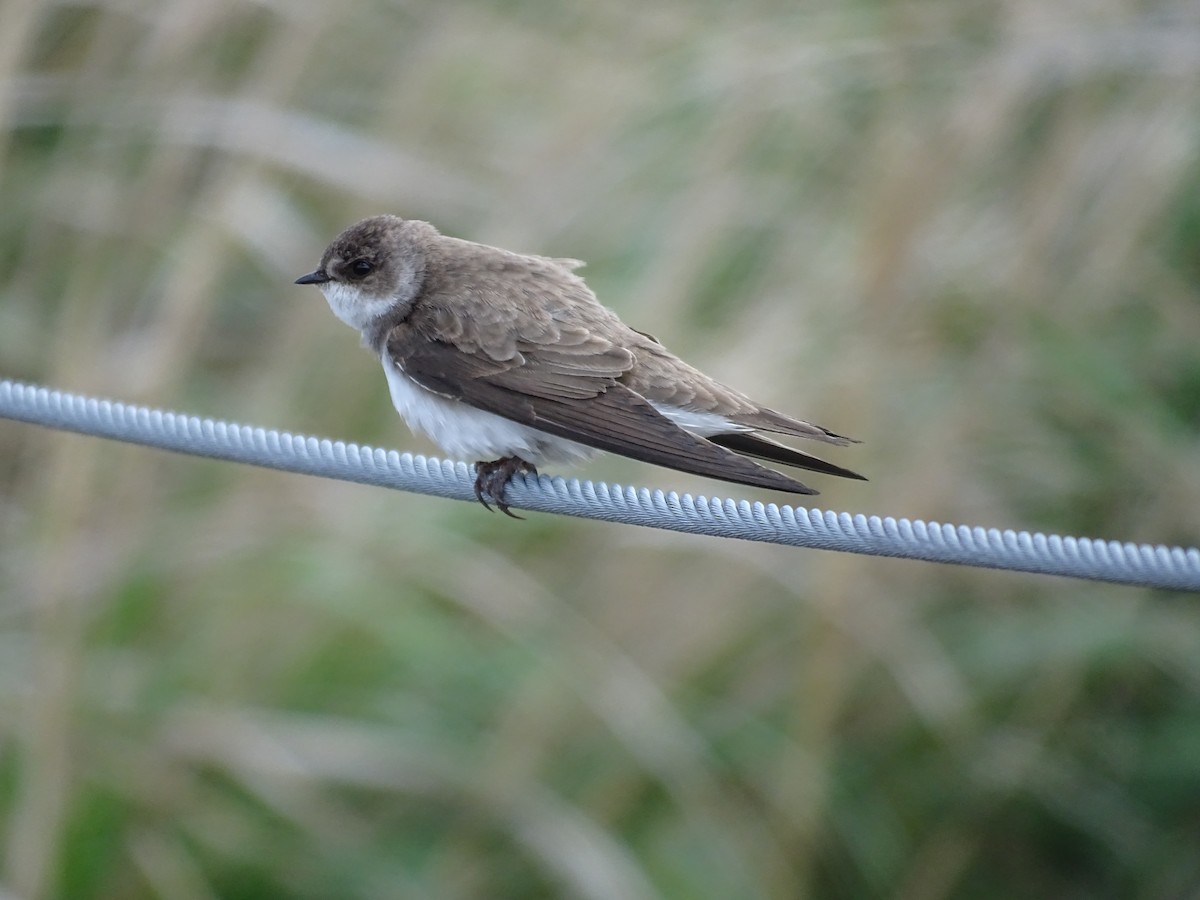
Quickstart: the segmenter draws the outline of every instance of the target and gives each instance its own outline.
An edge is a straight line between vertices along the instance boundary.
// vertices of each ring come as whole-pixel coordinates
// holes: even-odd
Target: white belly
[[[424,434],[437,443],[449,457],[471,461],[489,461],[515,455],[533,464],[582,462],[595,457],[599,451],[575,442],[557,437],[454,400],[441,397],[416,384],[385,355],[382,360],[394,406],[412,430]],[[744,426],[734,425],[718,414],[653,404],[657,410],[670,418],[683,429],[701,436],[747,430]]]
[[[417,385],[388,359],[384,357],[383,364],[394,406],[412,430],[423,433],[437,443],[449,457],[471,461],[489,461],[515,455],[533,464],[581,462],[594,457],[598,451],[574,442],[556,437],[462,403],[439,396]]]

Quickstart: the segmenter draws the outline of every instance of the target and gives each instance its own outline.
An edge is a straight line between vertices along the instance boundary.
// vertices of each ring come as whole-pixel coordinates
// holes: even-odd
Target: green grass
[[[865,441],[834,456],[871,482],[818,481],[830,509],[1195,546],[1200,540],[1200,26],[1189,5],[909,4],[278,4],[52,5],[12,0],[0,9],[0,375],[263,425],[429,452],[394,416],[378,366],[312,290],[291,285],[346,223],[383,210],[430,220],[449,234],[533,252],[582,258],[601,300],[699,365],[769,403]],[[460,504],[199,461],[6,423],[0,424],[0,883],[15,896],[79,898],[440,897],[1182,897],[1200,892],[1200,612],[1192,598],[1052,579],[715,541],[536,516],[521,524]],[[573,473],[718,495],[750,493],[615,459]]]

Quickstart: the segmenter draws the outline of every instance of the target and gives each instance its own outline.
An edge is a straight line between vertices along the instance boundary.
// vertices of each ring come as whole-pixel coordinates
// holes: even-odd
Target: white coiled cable
[[[1200,549],[1146,545],[861,515],[643,489],[546,476],[515,476],[504,495],[511,507],[683,532],[803,547],[1062,576],[1175,590],[1200,591]],[[93,398],[0,379],[0,417],[182,453],[454,499],[474,501],[472,467],[464,463],[263,429]]]

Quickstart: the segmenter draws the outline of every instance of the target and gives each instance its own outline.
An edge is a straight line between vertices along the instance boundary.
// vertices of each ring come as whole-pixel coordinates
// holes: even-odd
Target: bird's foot
[[[524,518],[511,512],[508,505],[504,500],[504,492],[511,478],[518,473],[538,474],[536,467],[527,461],[515,456],[510,456],[492,461],[481,461],[476,463],[476,477],[474,485],[475,496],[486,509],[493,510],[486,497],[490,497],[502,513],[514,518]]]

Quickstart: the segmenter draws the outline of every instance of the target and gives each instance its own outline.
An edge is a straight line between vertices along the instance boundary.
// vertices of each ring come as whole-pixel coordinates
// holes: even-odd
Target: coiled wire
[[[541,475],[515,477],[506,492],[506,501],[515,508],[705,535],[846,552],[1053,575],[1167,589],[1200,591],[1200,549],[1146,545],[863,515],[699,496]],[[0,417],[187,454],[459,500],[474,500],[472,467],[464,463],[259,428],[121,403],[0,379]]]

